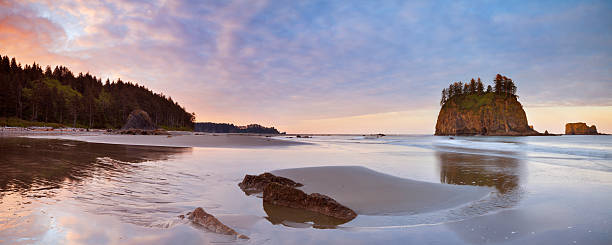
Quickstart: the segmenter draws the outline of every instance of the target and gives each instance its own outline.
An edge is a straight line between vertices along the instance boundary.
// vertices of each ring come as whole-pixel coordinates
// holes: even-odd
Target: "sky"
[[[565,123],[578,121],[597,125],[599,131],[612,132],[612,1],[357,1],[289,1],[281,0],[207,1],[203,0],[151,1],[108,0],[104,1],[70,0],[0,0],[0,54],[15,57],[23,63],[67,66],[74,72],[88,72],[104,79],[132,81],[173,98],[189,111],[196,113],[196,121],[226,122],[240,124],[258,123],[292,133],[386,133],[433,134],[439,109],[440,91],[450,83],[480,77],[487,85],[498,72],[513,79],[530,124],[537,130],[563,133]]]

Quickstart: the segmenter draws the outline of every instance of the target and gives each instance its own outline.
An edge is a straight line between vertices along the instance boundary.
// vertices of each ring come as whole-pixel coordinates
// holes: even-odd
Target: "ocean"
[[[612,244],[612,136],[486,137],[458,137],[419,135],[391,135],[379,138],[355,135],[334,135],[303,138],[274,137],[274,139],[305,142],[310,144],[285,146],[226,148],[133,146],[54,139],[38,139],[19,137],[0,137],[0,244],[191,244],[214,243],[275,244]],[[457,193],[472,189],[485,190],[486,195],[449,207],[435,203],[426,203],[430,189],[419,192],[397,192],[403,200],[423,201],[423,208],[363,213],[350,222],[329,224],[324,221],[295,216],[295,211],[266,206],[257,195],[246,195],[237,185],[245,175],[288,169],[331,166],[347,170],[365,167],[381,176],[439,187],[455,188]],[[229,226],[251,238],[246,240],[215,234],[177,217],[201,206]],[[331,176],[328,183],[354,185],[349,194],[358,201],[378,196],[361,186],[360,179],[336,181]],[[393,202],[394,198],[372,202],[381,207]],[[392,190],[381,184],[376,191],[383,193]]]

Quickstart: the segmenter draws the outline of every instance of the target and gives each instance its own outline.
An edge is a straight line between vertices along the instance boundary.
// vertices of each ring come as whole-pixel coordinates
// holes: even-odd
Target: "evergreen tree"
[[[504,80],[502,76],[503,75],[497,74],[494,80],[494,92],[498,94],[502,94],[503,92],[503,84]]]
[[[480,78],[478,78],[476,84],[476,92],[480,94],[482,94],[484,91],[484,87],[483,83],[482,83]]]
[[[475,80],[476,79],[472,78],[469,85],[469,93],[471,94],[475,94],[477,89],[477,85]]]

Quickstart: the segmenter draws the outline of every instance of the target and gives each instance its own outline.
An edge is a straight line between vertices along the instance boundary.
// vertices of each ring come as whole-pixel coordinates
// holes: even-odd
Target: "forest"
[[[88,73],[75,75],[67,68],[63,66],[57,66],[52,69],[49,65],[43,69],[40,65],[35,63],[23,66],[14,59],[3,55],[0,59],[0,125],[10,120],[19,119],[29,121],[50,123],[86,128],[120,128],[124,123],[130,112],[135,109],[141,109],[147,112],[155,124],[165,129],[193,129],[194,113],[189,113],[170,97],[152,91],[137,83],[125,82],[120,79],[113,81],[106,80],[103,84],[102,80]]]
[[[493,81],[493,87],[490,85],[488,85],[485,91],[484,86],[480,78],[476,79],[472,78],[469,83],[457,82],[451,83],[448,88],[443,89],[440,104],[442,106],[448,101],[456,97],[464,95],[470,95],[474,94],[479,95],[483,95],[486,93],[493,93],[501,95],[511,96],[518,97],[516,94],[517,88],[514,83],[513,80],[507,77],[500,74],[497,74]]]
[[[233,124],[223,123],[219,123],[206,122],[202,123],[195,123],[194,131],[198,132],[219,133],[250,133],[273,134],[279,134],[279,131],[273,127],[266,127],[256,124],[252,124],[245,126],[236,126]]]

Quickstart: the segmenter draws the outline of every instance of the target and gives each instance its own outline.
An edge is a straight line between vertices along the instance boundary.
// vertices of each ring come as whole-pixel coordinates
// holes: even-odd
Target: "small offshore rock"
[[[589,127],[586,123],[580,122],[576,123],[567,123],[565,126],[565,134],[568,135],[597,135],[598,133],[595,125],[593,125]]]
[[[298,183],[290,179],[274,175],[268,172],[258,175],[245,175],[245,176],[242,182],[237,185],[248,195],[262,192],[267,185],[271,183],[276,183],[292,187],[299,187],[304,186],[300,183]]]
[[[228,235],[232,235],[242,239],[249,239],[249,237],[245,235],[237,233],[236,231],[220,222],[219,220],[212,215],[207,213],[201,207],[197,207],[193,212],[188,213],[188,219],[194,223],[198,224],[211,231],[220,234]]]
[[[263,193],[263,201],[269,203],[288,207],[308,210],[343,220],[353,220],[357,215],[354,211],[329,197],[318,193],[307,194],[301,190],[293,187],[273,182],[265,186]]]

